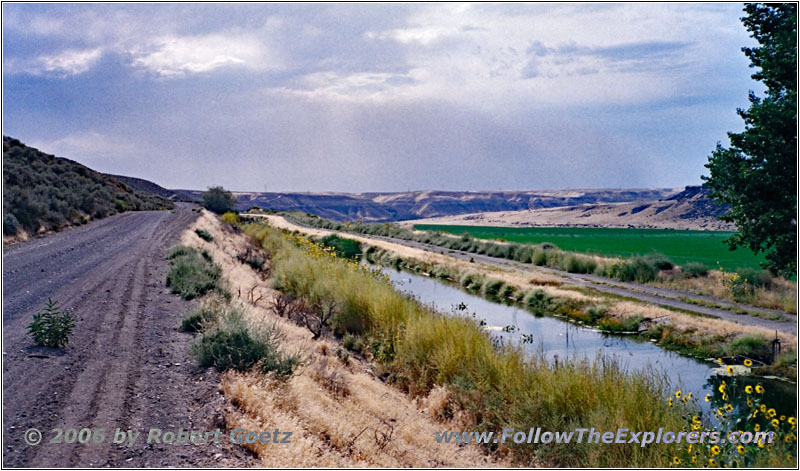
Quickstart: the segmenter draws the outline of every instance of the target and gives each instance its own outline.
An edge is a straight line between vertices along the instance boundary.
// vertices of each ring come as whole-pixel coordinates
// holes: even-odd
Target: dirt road
[[[174,211],[130,212],[7,248],[3,257],[3,467],[137,467],[244,466],[254,463],[248,452],[226,439],[222,410],[226,406],[214,372],[196,367],[187,354],[192,337],[175,329],[190,304],[169,293],[165,285],[167,266],[164,255],[199,214],[182,204]],[[77,317],[75,330],[65,350],[35,347],[25,328],[50,296]],[[220,427],[222,432],[221,444],[193,445],[146,444],[151,427],[176,432],[180,428],[206,432]],[[54,428],[105,430],[101,443],[51,443]],[[141,433],[133,446],[112,443],[116,429]],[[44,434],[40,445],[27,445],[23,436],[32,427]]]

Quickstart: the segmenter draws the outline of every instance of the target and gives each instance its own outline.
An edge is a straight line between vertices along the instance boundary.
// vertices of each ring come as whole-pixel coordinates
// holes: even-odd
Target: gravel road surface
[[[241,446],[231,444],[225,433],[224,408],[229,407],[218,390],[218,374],[195,366],[187,354],[193,335],[177,331],[178,323],[191,304],[170,293],[164,284],[168,265],[163,256],[197,217],[191,206],[182,204],[174,211],[130,212],[5,248],[3,256],[3,432],[3,467],[227,467],[252,465],[255,461]],[[41,308],[50,296],[76,316],[76,327],[66,349],[36,347],[25,330],[35,312]],[[222,442],[199,445],[146,443],[151,428],[175,432],[180,429],[206,432],[221,429]],[[55,428],[96,431],[88,443],[50,443],[56,436]],[[112,443],[117,429],[141,433],[132,446]],[[30,428],[36,428],[44,435],[39,445],[28,445],[23,437]],[[65,433],[61,441],[75,439]],[[104,429],[102,441],[97,430]]]

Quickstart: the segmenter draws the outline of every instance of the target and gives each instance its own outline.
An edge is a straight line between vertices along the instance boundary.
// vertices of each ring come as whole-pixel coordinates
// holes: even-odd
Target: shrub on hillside
[[[153,194],[137,191],[114,178],[94,171],[74,161],[49,155],[27,146],[15,139],[3,137],[3,215],[4,235],[12,235],[23,229],[32,235],[41,231],[58,230],[69,225],[85,223],[89,218],[95,219],[130,210],[168,209],[175,206],[172,202]]]
[[[333,248],[338,257],[354,260],[360,259],[362,252],[362,250],[360,242],[350,239],[344,238],[331,234],[321,239],[320,243],[327,247]]]
[[[219,267],[215,265],[207,253],[200,254],[190,247],[179,246],[171,250],[167,257],[170,262],[170,269],[167,275],[166,283],[173,293],[178,294],[184,299],[189,300],[203,295],[210,291],[220,288],[221,271]]]
[[[264,373],[273,372],[280,376],[290,376],[299,362],[299,358],[291,355],[285,355],[280,349],[281,334],[276,326],[263,327],[257,330],[249,327],[244,320],[240,311],[232,309],[227,314],[219,323],[206,331],[202,335],[192,346],[192,352],[201,366],[212,366],[221,371],[229,370],[246,371],[253,369],[257,369]]]
[[[705,264],[698,262],[689,262],[681,267],[681,271],[682,275],[686,278],[691,278],[702,277],[707,276],[709,269]]]
[[[210,211],[218,214],[222,214],[235,211],[237,201],[230,191],[225,190],[222,186],[216,186],[208,189],[203,195],[202,199],[204,207]]]
[[[653,254],[648,254],[644,257],[647,262],[651,264],[659,270],[670,270],[674,268],[674,263],[668,258],[662,254],[656,253],[651,253]]]
[[[741,280],[746,283],[756,287],[762,287],[767,288],[771,286],[772,282],[772,278],[770,274],[767,270],[763,270],[747,267],[749,268],[739,268],[735,270]]]
[[[653,264],[643,257],[637,256],[618,263],[613,263],[601,268],[601,275],[617,279],[621,281],[632,282],[645,283],[653,281],[658,277],[658,269]]]

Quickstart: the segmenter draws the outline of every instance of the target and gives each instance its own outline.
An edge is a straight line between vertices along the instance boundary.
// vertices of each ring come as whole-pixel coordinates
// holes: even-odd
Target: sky
[[[146,178],[168,188],[203,189],[216,184],[237,191],[361,192],[421,190],[508,190],[673,187],[699,184],[709,155],[718,142],[728,144],[726,133],[744,129],[735,109],[748,107],[748,90],[762,91],[741,48],[755,43],[741,23],[742,5],[728,3],[410,4],[2,4],[2,132],[26,144],[104,172]]]

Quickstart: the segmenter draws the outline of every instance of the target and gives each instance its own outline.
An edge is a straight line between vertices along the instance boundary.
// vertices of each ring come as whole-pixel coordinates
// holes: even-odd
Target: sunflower
[[[777,429],[779,426],[779,421],[776,419],[772,419],[771,424],[773,427]]]
[[[758,394],[763,394],[764,392],[764,387],[759,384],[760,385],[756,385],[755,390]]]
[[[717,463],[715,459],[711,458],[709,458],[708,461],[709,466],[712,467],[717,467]]]
[[[793,435],[795,434],[787,434],[784,439],[786,443],[791,443],[797,438]]]
[[[746,400],[746,402],[747,406],[752,408],[753,407],[753,403],[751,399],[748,397]]]
[[[760,424],[755,424],[754,429],[755,432],[759,432],[760,430]]]
[[[696,431],[699,430],[700,430],[701,426],[700,424],[692,424],[692,430]]]
[[[765,404],[761,404],[759,408],[760,412],[765,413],[767,410],[767,408]]]
[[[680,398],[682,394],[682,392],[683,391],[679,390],[675,392],[675,396],[676,398]]]
[[[733,374],[733,370],[732,366],[727,366],[727,370],[728,374]]]
[[[792,425],[795,425],[796,423],[796,418],[794,417],[790,417],[786,420]]]
[[[679,465],[681,464],[681,460],[676,456],[674,456],[672,461],[674,465]]]
[[[733,411],[733,406],[730,404],[726,404],[724,407],[725,411],[729,412]]]
[[[786,420],[786,416],[785,415],[781,415],[779,419],[781,420],[779,421],[784,421]]]
[[[720,454],[720,447],[717,445],[715,445],[711,447],[711,450],[710,450],[713,455],[717,455]]]
[[[768,417],[771,418],[775,417],[777,415],[775,409],[773,408],[769,408],[767,412]]]
[[[698,463],[697,462],[697,456],[695,455],[691,457],[691,462],[694,464]],[[789,456],[788,454],[787,456]]]
[[[753,364],[751,360],[749,359],[745,359],[743,363],[745,364],[743,365],[749,367]]]
[[[711,394],[707,394],[705,397],[705,402],[709,402],[711,398]]]
[[[724,381],[719,385],[718,390],[720,393],[724,393],[726,388],[726,385]]]
[[[672,407],[673,403],[672,398],[669,398],[668,401],[668,406],[671,407]]]
[[[724,363],[722,359],[721,358],[717,358],[717,361],[720,366],[724,366]]]
[[[764,448],[765,446],[764,440],[762,439],[760,440],[759,440],[757,444],[759,448]]]
[[[683,403],[688,403],[688,398],[687,396],[683,396],[681,399]]]
[[[751,394],[753,391],[753,387],[751,385],[747,385],[744,389],[747,394]]]
[[[701,420],[699,416],[693,416],[692,418],[692,422],[696,424],[702,423],[701,422]]]
[[[737,451],[740,455],[744,455],[745,453],[745,449],[742,445],[738,445],[736,449],[737,449]]]

